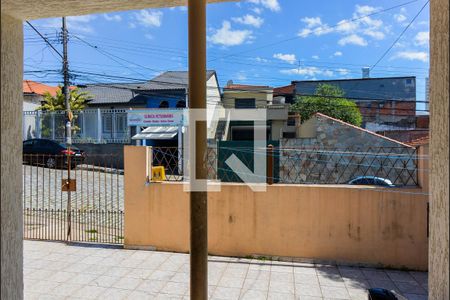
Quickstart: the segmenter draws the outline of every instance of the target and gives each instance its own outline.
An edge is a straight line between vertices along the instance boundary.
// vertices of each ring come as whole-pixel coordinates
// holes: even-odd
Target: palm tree
[[[48,91],[44,93],[44,98],[40,106],[35,109],[45,112],[66,111],[65,99],[65,95],[62,91],[62,87],[60,86],[55,95],[51,95]],[[81,92],[78,88],[70,89],[69,99],[70,107],[72,111],[79,111],[83,110],[86,106],[87,102],[92,98],[87,92]],[[44,115],[42,121],[42,125],[41,132],[46,136],[51,136],[51,131],[50,118],[49,120],[50,115]],[[75,135],[81,128],[75,125],[77,117],[76,114],[72,120],[72,130]],[[64,133],[65,123],[64,121],[63,124],[56,127],[59,132]]]
[[[61,85],[57,91],[55,96],[53,96],[48,92],[44,92],[44,99],[41,105],[35,110],[50,111],[62,111],[66,109],[65,102],[65,97],[62,91]],[[92,97],[86,92],[80,92],[78,88],[74,88],[70,90],[69,99],[70,106],[71,110],[76,111],[83,110],[88,102]]]

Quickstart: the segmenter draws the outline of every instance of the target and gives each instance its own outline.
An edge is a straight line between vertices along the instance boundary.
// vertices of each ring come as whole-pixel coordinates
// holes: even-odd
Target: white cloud
[[[237,23],[243,24],[251,26],[258,28],[263,24],[264,21],[265,20],[260,17],[247,14],[247,15],[240,17],[231,19]]]
[[[281,60],[290,64],[294,64],[297,60],[295,54],[286,54],[278,53],[273,55],[274,58]]]
[[[344,68],[341,68],[337,69],[337,71],[339,74],[345,76],[343,75],[347,75],[349,74],[349,70]]]
[[[358,23],[354,22],[351,22],[347,20],[340,20],[342,21],[338,22],[336,29],[338,32],[345,33],[351,33],[357,30],[359,26]]]
[[[255,61],[262,63],[266,63],[270,61],[264,58],[258,57],[257,58],[256,56]]]
[[[298,68],[286,69],[280,70],[280,73],[288,75],[301,75],[305,76],[312,77],[319,75],[325,76],[327,77],[331,77],[335,74],[332,71],[328,70],[323,70],[316,67],[302,67]]]
[[[394,14],[394,18],[396,22],[401,23],[405,21],[407,19],[405,15],[401,14]]]
[[[249,0],[248,2],[255,4],[261,5],[266,8],[276,12],[281,10],[281,7],[278,1],[279,0]]]
[[[119,22],[123,19],[122,18],[120,15],[114,14],[116,15],[103,14],[104,19],[108,21],[112,21]]]
[[[400,12],[396,14],[394,14],[394,17],[393,15],[395,21],[399,23],[404,23],[402,22],[406,21],[407,17],[406,16],[407,12],[405,8],[403,6],[400,10]]]
[[[340,20],[335,26],[330,26],[319,17],[305,17],[300,20],[304,23],[304,27],[300,29],[298,35],[305,38],[313,34],[319,36],[331,33],[335,33],[344,36],[340,39],[339,44],[352,44],[361,46],[365,46],[369,43],[362,37],[363,35],[375,40],[381,40],[385,38],[385,32],[389,31],[388,27],[384,25],[382,20],[373,18],[369,16],[367,16],[379,10],[379,8],[365,5],[362,6],[356,5],[352,18],[357,20],[352,21],[347,19]]]
[[[322,24],[321,18],[319,17],[305,17],[300,20],[305,23],[308,28],[312,28],[317,26],[321,26]]]
[[[298,36],[303,37],[307,37],[313,32],[312,30],[308,28],[305,28],[301,30],[298,34]]]
[[[336,51],[333,55],[336,57],[341,56],[344,54],[340,51]]]
[[[377,40],[383,40],[385,38],[385,34],[381,31],[371,30],[372,29],[367,29],[362,33],[373,38]]]
[[[220,29],[215,30],[215,32],[209,39],[212,43],[225,46],[235,46],[240,45],[252,39],[253,40],[252,31],[248,30],[232,30],[230,21],[223,21],[222,26]]]
[[[160,27],[162,23],[163,12],[159,11],[152,10],[146,9],[144,9],[135,14],[135,17],[137,21],[138,22],[145,27]]]
[[[144,36],[146,39],[153,40],[154,38],[154,36],[148,33],[146,34],[144,34]]]
[[[427,52],[417,51],[403,51],[395,54],[392,58],[393,59],[402,59],[414,61],[415,60],[426,62],[428,61],[428,54]]]
[[[132,29],[136,28],[136,24],[132,22],[131,21],[128,25],[128,27]]]
[[[96,19],[96,15],[85,15],[81,16],[68,16],[66,19],[66,23],[68,31],[83,33],[90,33],[94,32],[94,28],[90,25],[90,22]],[[50,19],[45,25],[45,26],[55,28],[59,30],[60,30],[61,26],[62,26],[61,19],[59,18],[53,18],[55,19]]]
[[[255,7],[251,9],[254,13],[259,14],[263,13],[262,12],[262,9],[258,7]]]
[[[420,46],[428,45],[429,43],[429,33],[428,31],[424,31],[422,32],[418,32],[414,39],[416,45],[422,45]]]
[[[361,15],[368,15],[373,13],[378,10],[378,8],[366,5],[356,5],[355,13]]]
[[[368,43],[367,42],[364,38],[356,34],[351,34],[351,35],[341,38],[338,42],[339,45],[344,46],[348,44],[360,46],[367,46]]]
[[[313,55],[312,58],[318,60],[320,57],[317,55]]]

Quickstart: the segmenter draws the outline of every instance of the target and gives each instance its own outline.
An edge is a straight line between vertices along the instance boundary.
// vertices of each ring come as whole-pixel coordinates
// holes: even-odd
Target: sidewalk
[[[113,248],[86,246],[69,246],[63,243],[35,241],[25,240],[24,245],[24,259],[25,299],[189,299],[189,255],[176,253],[149,251],[128,250]],[[427,299],[427,273],[350,267],[316,265],[312,264],[216,257],[210,256],[209,261],[209,294],[212,299],[339,299],[367,299],[366,291],[368,287],[382,287],[394,290],[411,300]]]

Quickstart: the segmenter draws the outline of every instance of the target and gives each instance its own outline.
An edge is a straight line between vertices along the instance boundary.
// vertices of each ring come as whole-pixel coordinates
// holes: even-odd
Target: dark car
[[[67,167],[70,156],[70,164],[72,168],[84,162],[85,156],[84,151],[81,150],[74,146],[68,148],[66,144],[56,142],[52,140],[44,139],[30,139],[23,142],[23,162],[28,164],[45,166],[49,168],[62,168]]]
[[[394,184],[388,179],[383,178],[374,176],[360,176],[358,177],[353,179],[348,182],[348,184],[355,185],[374,185],[388,187],[394,187]]]

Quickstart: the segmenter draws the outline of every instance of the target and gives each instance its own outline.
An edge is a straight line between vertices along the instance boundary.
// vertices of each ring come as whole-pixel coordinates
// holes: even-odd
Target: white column
[[[178,167],[178,171],[180,175],[183,174],[183,164],[182,160],[183,156],[182,154],[183,146],[183,125],[181,124],[179,124],[178,129]]]
[[[35,123],[36,136],[37,138],[41,138],[42,137],[41,134],[41,111],[37,111],[36,114],[36,120],[35,118],[36,125]]]
[[[1,276],[0,299],[23,299],[23,235],[22,168],[22,139],[21,135],[23,102],[22,82],[23,70],[23,25],[22,21],[1,13],[1,107],[0,111],[1,117],[0,125],[1,137],[1,213],[0,217],[1,227]]]
[[[100,143],[101,143],[102,139],[102,119],[101,110],[99,107],[97,110],[97,142]]]

